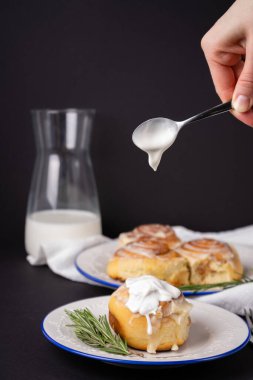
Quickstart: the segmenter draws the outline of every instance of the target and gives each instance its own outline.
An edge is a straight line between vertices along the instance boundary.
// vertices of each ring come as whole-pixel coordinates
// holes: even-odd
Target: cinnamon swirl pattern
[[[181,285],[189,283],[189,273],[187,260],[175,251],[170,251],[167,243],[165,240],[146,236],[142,236],[137,240],[122,247],[116,251],[113,257],[109,262],[107,268],[107,272],[110,277],[124,281],[125,280],[130,277],[135,277],[143,275],[152,275],[160,279],[168,282],[174,285]]]
[[[175,248],[177,246],[182,242],[176,235],[174,231],[171,227],[167,225],[155,224],[147,224],[136,227],[134,230],[125,233],[121,233],[119,237],[119,242],[120,246],[123,246],[144,237],[150,237],[158,239],[165,242],[169,249]]]
[[[190,284],[210,284],[222,282],[226,282],[240,279],[243,273],[243,269],[238,254],[234,248],[228,244],[212,239],[205,238],[187,242],[176,248],[174,252],[178,253],[183,257],[187,259],[190,272]]]

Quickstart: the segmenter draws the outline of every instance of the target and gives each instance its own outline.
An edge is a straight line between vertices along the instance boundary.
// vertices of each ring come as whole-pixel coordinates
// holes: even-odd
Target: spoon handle
[[[218,114],[226,112],[232,109],[232,105],[231,101],[228,101],[228,102],[220,104],[207,110],[200,113],[186,120],[185,119],[184,125],[190,123],[213,116],[217,115]]]

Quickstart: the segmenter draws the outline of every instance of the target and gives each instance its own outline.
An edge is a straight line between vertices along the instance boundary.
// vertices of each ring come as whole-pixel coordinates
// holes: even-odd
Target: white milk
[[[87,211],[69,210],[47,210],[33,213],[27,216],[25,230],[25,246],[27,253],[37,258],[40,249],[41,243],[45,243],[65,239],[80,239],[97,234],[101,234],[101,219],[95,214]]]

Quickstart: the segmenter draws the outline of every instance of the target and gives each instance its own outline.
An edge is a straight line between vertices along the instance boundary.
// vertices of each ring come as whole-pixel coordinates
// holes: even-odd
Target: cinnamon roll
[[[180,254],[183,257],[187,259],[190,270],[190,284],[210,284],[231,281],[241,279],[243,272],[243,268],[236,250],[231,246],[229,244],[212,239],[204,238],[187,242],[176,248],[175,252]]]
[[[142,350],[146,350],[151,353],[158,351],[170,350],[177,350],[188,338],[191,321],[189,315],[191,305],[185,299],[180,290],[171,285],[152,276],[143,276],[141,277],[128,279],[125,284],[116,290],[111,296],[109,302],[109,321],[112,327],[131,347]]]
[[[146,236],[142,236],[137,240],[118,249],[108,263],[107,268],[107,272],[110,277],[124,281],[125,280],[130,277],[135,277],[143,275],[151,275],[177,286],[189,283],[189,272],[187,260],[175,251],[169,251],[167,242],[159,239]]]
[[[150,237],[158,239],[164,241],[167,245],[169,249],[174,248],[182,242],[177,236],[174,231],[171,227],[167,225],[157,224],[144,224],[146,225],[141,225],[129,232],[121,233],[119,236],[119,245],[122,246],[130,243],[134,241],[138,240],[143,237]]]

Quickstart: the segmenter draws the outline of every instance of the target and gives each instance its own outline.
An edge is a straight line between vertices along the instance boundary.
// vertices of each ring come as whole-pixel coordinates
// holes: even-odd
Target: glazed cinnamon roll
[[[164,241],[159,239],[145,236],[137,240],[122,247],[115,252],[107,267],[107,272],[110,277],[123,281],[130,277],[135,277],[143,275],[151,275],[177,286],[189,283],[189,272],[187,260],[175,251],[169,251],[167,243]]]
[[[210,284],[231,281],[240,279],[243,273],[243,269],[237,252],[233,247],[226,243],[211,239],[204,238],[187,242],[176,248],[175,252],[179,253],[183,257],[187,259],[190,269],[190,284]]]
[[[112,327],[119,335],[127,341],[128,345],[134,348],[142,350],[146,350],[151,353],[170,349],[175,350],[187,340],[191,321],[189,315],[191,306],[184,298],[180,290],[165,282],[151,276],[143,276],[141,277],[128,279],[125,284],[116,290],[111,296],[109,302],[109,320]]]
[[[171,227],[167,225],[157,224],[147,224],[136,227],[133,231],[122,233],[119,236],[119,245],[122,246],[130,243],[139,239],[143,237],[150,237],[162,240],[166,243],[169,249],[174,248],[182,242],[177,236],[174,231]]]

